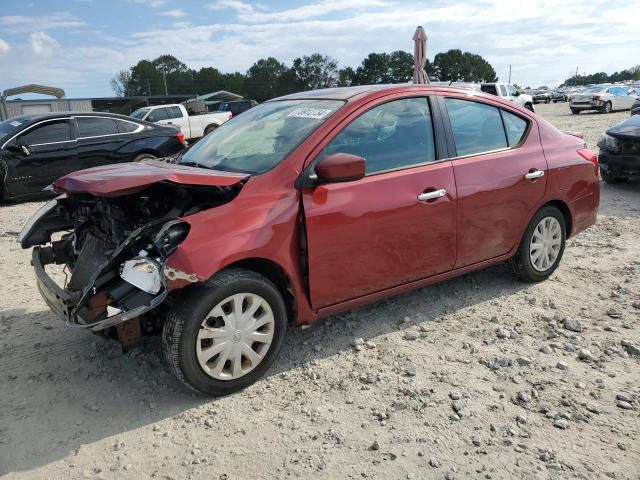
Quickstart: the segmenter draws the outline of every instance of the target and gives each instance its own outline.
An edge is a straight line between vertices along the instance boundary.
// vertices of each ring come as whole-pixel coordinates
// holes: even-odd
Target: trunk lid
[[[87,193],[100,197],[112,197],[124,195],[136,192],[158,182],[170,182],[188,185],[215,186],[231,186],[239,183],[248,178],[249,174],[225,172],[169,163],[157,160],[109,165],[74,172],[55,181],[53,185],[54,189],[57,193]]]

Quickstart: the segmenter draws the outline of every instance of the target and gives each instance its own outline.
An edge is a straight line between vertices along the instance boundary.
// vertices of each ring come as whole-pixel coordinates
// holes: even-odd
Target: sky
[[[418,25],[424,26],[428,36],[428,56],[432,60],[436,53],[455,48],[481,55],[493,65],[501,81],[507,81],[512,65],[512,82],[525,86],[555,86],[574,73],[612,72],[640,64],[640,30],[637,23],[638,1],[600,0],[461,0],[456,2],[423,0],[206,0],[0,0],[0,89],[34,83],[64,88],[68,98],[113,96],[109,81],[117,71],[129,68],[142,59],[152,59],[162,54],[172,54],[194,69],[212,65],[223,72],[244,71],[259,58],[273,56],[288,64],[296,57],[317,52],[339,59],[339,66],[357,66],[369,52],[413,51],[412,35]]]

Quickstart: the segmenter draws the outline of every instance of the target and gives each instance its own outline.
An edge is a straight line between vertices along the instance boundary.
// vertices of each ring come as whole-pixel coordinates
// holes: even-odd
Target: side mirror
[[[22,153],[26,156],[29,156],[31,153],[28,147],[22,144],[13,143],[11,144],[6,146],[6,150],[12,153]]]
[[[365,159],[358,156],[346,153],[335,153],[321,160],[315,165],[314,170],[319,183],[330,183],[347,182],[359,180],[365,176]]]

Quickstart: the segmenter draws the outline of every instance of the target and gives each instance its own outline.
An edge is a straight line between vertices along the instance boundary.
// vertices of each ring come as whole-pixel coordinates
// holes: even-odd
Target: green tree
[[[496,73],[492,66],[484,59],[479,55],[468,52],[463,52],[458,49],[453,49],[443,53],[439,53],[435,56],[431,74],[434,80],[445,81],[486,82],[493,82],[497,81]]]
[[[251,66],[247,72],[244,88],[248,98],[254,99],[259,102],[262,102],[275,97],[279,95],[281,78],[288,69],[285,64],[272,57],[259,60]]]
[[[338,82],[338,62],[336,59],[316,53],[309,56],[304,56],[300,58],[296,58],[293,62],[292,70],[295,76],[296,83],[300,90],[309,90],[327,88],[336,86]]]
[[[350,69],[343,69],[340,73],[340,83],[344,85],[364,85],[371,84],[404,83],[410,81],[413,76],[413,55],[407,52],[401,51],[396,51],[389,53],[370,53],[356,70]]]

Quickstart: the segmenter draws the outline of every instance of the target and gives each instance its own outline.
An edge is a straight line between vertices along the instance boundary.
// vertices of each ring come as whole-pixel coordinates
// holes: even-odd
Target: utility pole
[[[509,78],[508,83],[511,84],[511,79],[512,67],[510,63],[509,68]]]
[[[166,78],[166,74],[164,60],[161,60],[162,69],[163,77],[164,82],[165,96],[168,96],[168,92]]]
[[[576,68],[575,80],[575,84],[577,87],[578,83],[578,65]]]
[[[151,94],[150,83],[149,78],[147,78],[147,96],[151,96]]]

